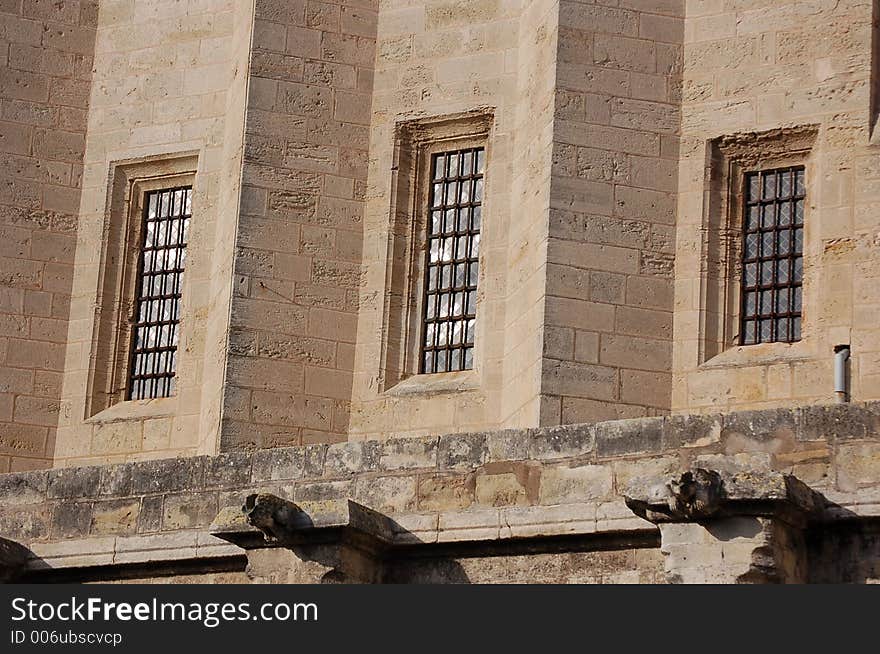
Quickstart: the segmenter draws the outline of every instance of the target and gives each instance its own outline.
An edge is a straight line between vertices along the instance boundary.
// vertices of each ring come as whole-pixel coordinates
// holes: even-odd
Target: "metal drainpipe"
[[[847,369],[847,364],[851,354],[850,345],[840,345],[834,348],[835,355],[834,376],[836,401],[841,404],[849,402],[850,398]]]

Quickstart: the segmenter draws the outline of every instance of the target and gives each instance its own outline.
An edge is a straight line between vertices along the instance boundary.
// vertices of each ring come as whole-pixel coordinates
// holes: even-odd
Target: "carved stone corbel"
[[[256,494],[248,496],[243,507],[228,507],[220,512],[211,527],[211,534],[246,549],[248,558],[247,574],[256,582],[275,583],[376,583],[381,581],[382,571],[381,559],[392,540],[392,523],[390,519],[350,500],[304,503],[300,505],[270,494]]]
[[[697,468],[670,479],[641,480],[625,498],[627,506],[637,515],[658,525],[661,533],[661,549],[664,553],[667,578],[671,583],[798,583],[806,580],[806,551],[803,532],[805,527],[820,515],[825,499],[794,477],[769,470],[745,470],[725,472]]]
[[[718,472],[698,468],[684,473],[679,477],[656,484],[653,494],[646,498],[625,497],[627,505],[636,514],[652,522],[702,520],[707,519],[719,511],[724,498],[723,482]]]

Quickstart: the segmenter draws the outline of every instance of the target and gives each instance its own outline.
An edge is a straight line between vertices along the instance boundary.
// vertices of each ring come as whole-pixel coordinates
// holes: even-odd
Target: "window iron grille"
[[[183,275],[185,269],[188,232],[192,211],[192,186],[187,186],[146,193],[144,199],[143,234],[141,239],[136,290],[137,303],[132,334],[131,359],[127,399],[134,400],[169,397],[174,394],[176,387],[177,363]]]
[[[792,343],[801,340],[803,297],[804,229],[806,193],[806,172],[802,166],[746,174],[745,182],[745,207],[743,238],[740,345],[780,342]]]
[[[420,371],[425,374],[473,370],[476,323],[476,311],[485,169],[485,148],[478,147],[434,154],[431,161],[431,182],[427,232],[428,236],[423,298],[424,302],[420,363]]]

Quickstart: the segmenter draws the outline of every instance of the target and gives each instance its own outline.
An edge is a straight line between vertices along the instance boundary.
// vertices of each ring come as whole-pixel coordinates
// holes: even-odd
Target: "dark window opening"
[[[468,370],[473,369],[476,322],[476,310],[485,166],[485,148],[471,148],[433,155],[431,163],[431,185],[429,203],[427,263],[425,269],[423,326],[420,371],[427,374]]]
[[[804,224],[806,189],[805,169],[801,166],[747,174],[745,181],[745,201],[741,319],[741,345],[780,342],[792,343],[801,340],[803,297]]]
[[[185,266],[188,231],[191,216],[192,188],[188,186],[147,193],[144,198],[143,235],[141,243],[136,291],[138,297],[132,337],[131,362],[127,395],[129,400],[170,397],[175,391],[183,274]]]

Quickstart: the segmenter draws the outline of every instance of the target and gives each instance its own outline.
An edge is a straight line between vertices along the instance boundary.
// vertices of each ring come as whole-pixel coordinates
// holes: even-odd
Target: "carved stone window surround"
[[[478,290],[475,357],[474,370],[432,374],[419,374],[419,362],[424,294],[424,276],[430,182],[430,167],[433,153],[477,147],[486,148],[485,198],[483,205],[483,223],[491,219],[491,204],[488,191],[491,187],[492,133],[494,114],[490,108],[464,113],[406,121],[398,124],[395,133],[391,186],[390,228],[388,249],[379,382],[380,392],[403,396],[475,390],[481,386],[483,341],[486,320],[480,320],[482,300]],[[481,256],[480,277],[484,277],[486,260]]]
[[[819,169],[818,161],[813,155],[813,148],[818,135],[818,126],[808,125],[762,132],[721,137],[710,142],[707,149],[707,180],[704,204],[700,301],[701,314],[698,363],[701,368],[722,368],[756,364],[787,362],[812,359],[814,348],[812,317],[815,313],[817,286],[811,272],[812,247],[815,242]],[[783,168],[790,166],[805,166],[807,187],[803,338],[797,343],[769,343],[741,346],[739,340],[742,262],[743,208],[744,179],[747,173]]]

